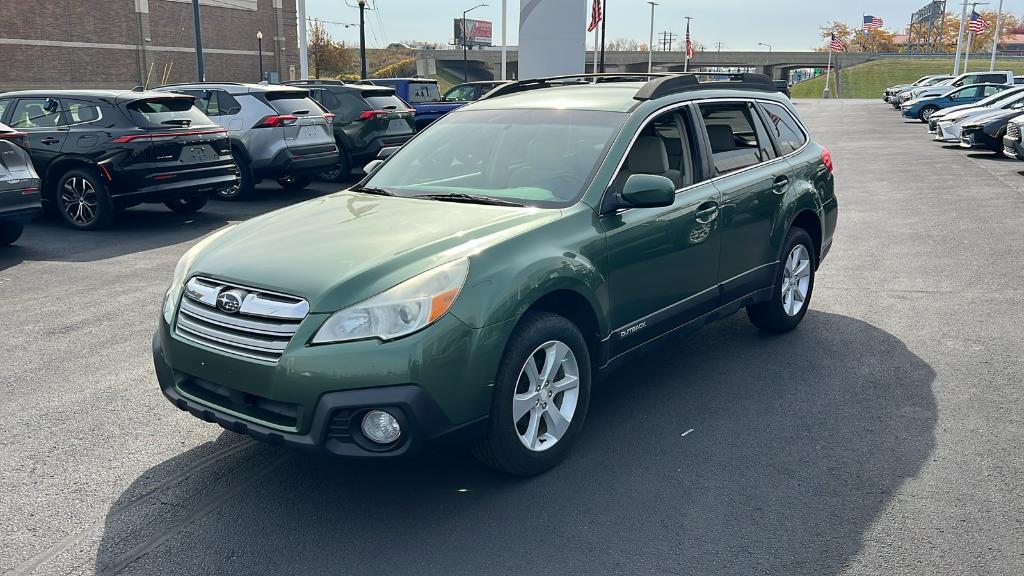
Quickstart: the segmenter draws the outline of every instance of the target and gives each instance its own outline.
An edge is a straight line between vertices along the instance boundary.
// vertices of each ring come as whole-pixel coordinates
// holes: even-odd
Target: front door
[[[775,222],[782,214],[783,198],[790,188],[791,167],[784,159],[776,158],[753,103],[748,101],[700,103],[701,117],[712,154],[712,162],[717,178],[715,182],[721,194],[721,259],[718,278],[723,287],[722,304],[727,304],[752,292],[771,285],[774,274],[778,243],[772,237]]]
[[[667,207],[603,211],[601,222],[607,240],[609,296],[612,322],[611,351],[614,357],[716,308],[719,303],[716,282],[720,249],[719,214],[719,191],[706,177],[695,146],[695,125],[686,110],[662,114],[644,127],[608,193],[619,192],[631,174],[654,174],[668,177],[675,182],[678,190],[674,204]]]
[[[60,102],[57,98],[36,97],[34,98],[19,98],[14,104],[9,123],[10,127],[27,133],[30,146],[30,154],[37,172],[43,177],[48,166],[60,153],[68,134],[68,128],[61,112]]]

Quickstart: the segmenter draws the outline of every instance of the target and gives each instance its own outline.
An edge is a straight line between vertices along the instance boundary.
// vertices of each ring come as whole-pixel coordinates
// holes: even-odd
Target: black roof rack
[[[642,101],[660,98],[672,94],[697,90],[728,89],[751,90],[777,92],[777,87],[768,75],[752,73],[730,74],[730,80],[724,81],[700,82],[699,76],[722,76],[722,73],[713,73],[697,72],[654,79],[643,86],[633,98]]]
[[[585,84],[647,81],[653,78],[672,76],[666,73],[626,73],[587,73],[551,76],[517,81],[498,87],[484,95],[480,100],[532,90],[576,84]]]
[[[338,79],[308,79],[304,80],[300,80],[284,82],[285,85],[312,85],[317,84],[340,85],[346,85],[345,81]]]

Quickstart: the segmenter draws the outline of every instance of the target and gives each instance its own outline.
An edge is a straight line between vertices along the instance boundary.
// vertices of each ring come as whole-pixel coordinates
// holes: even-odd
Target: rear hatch
[[[363,92],[362,97],[370,109],[361,113],[357,120],[366,123],[368,127],[380,137],[397,136],[405,136],[413,134],[415,130],[415,111],[407,106],[392,90],[369,90]]]
[[[230,152],[230,146],[226,130],[213,122],[194,106],[194,98],[186,95],[162,95],[145,98],[137,98],[124,103],[124,108],[132,122],[140,132],[119,136],[111,142],[133,146],[144,146],[146,150],[136,150],[135,158],[139,159],[134,167],[134,176],[139,179],[136,184],[141,187],[167,182],[172,183],[187,180],[223,177],[225,173],[234,172],[234,165]]]
[[[0,216],[9,211],[19,211],[39,206],[39,180],[32,166],[30,158],[25,148],[28,144],[27,135],[0,124]]]
[[[267,103],[277,112],[276,116],[265,118],[259,126],[279,131],[289,148],[304,148],[326,146],[325,150],[333,149],[334,143],[332,124],[333,115],[325,112],[323,108],[311,98],[306,90],[276,90],[265,93]]]

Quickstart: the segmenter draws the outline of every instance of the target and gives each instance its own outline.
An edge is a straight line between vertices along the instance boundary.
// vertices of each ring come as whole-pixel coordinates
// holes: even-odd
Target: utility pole
[[[721,53],[722,49],[724,46],[724,44],[720,41],[715,43],[716,48],[718,53]]]
[[[200,83],[205,81],[205,72],[203,51],[200,18],[200,13],[199,0],[192,0],[194,24],[197,67],[197,79]]]
[[[361,70],[360,74],[361,79],[365,80],[368,76],[365,40],[365,18],[366,0],[358,0],[359,12],[360,51]]]
[[[647,1],[651,6],[650,40],[649,41],[649,52],[648,73],[652,73],[653,69],[653,52],[654,32],[655,12],[655,8],[658,4],[653,1]]]
[[[996,58],[1001,31],[1003,0],[1000,0],[997,15],[994,37],[993,40],[992,53],[990,65],[990,71],[994,71],[996,64]]]

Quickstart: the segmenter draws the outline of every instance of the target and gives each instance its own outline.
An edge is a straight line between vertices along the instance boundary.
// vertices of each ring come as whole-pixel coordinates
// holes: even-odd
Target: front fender
[[[571,291],[583,297],[593,310],[601,335],[608,334],[607,282],[602,267],[604,256],[604,236],[595,227],[594,213],[584,204],[568,209],[565,216],[500,244],[487,248],[480,258],[474,259],[469,278],[452,311],[461,320],[475,329],[517,319],[537,301],[556,291]]]

